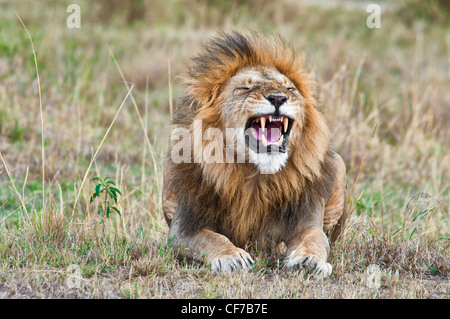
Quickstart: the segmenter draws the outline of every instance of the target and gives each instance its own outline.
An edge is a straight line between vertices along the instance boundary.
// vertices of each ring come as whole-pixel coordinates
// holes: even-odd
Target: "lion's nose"
[[[272,94],[265,98],[271,103],[271,104],[275,106],[275,108],[279,108],[282,104],[286,102],[288,98],[286,96],[278,94]]]

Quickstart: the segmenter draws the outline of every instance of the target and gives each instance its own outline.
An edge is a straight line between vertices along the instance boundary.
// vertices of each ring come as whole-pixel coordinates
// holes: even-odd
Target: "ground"
[[[450,112],[449,8],[443,0],[424,7],[418,0],[395,3],[381,2],[381,28],[367,27],[367,4],[359,1],[327,1],[319,7],[310,1],[302,2],[278,0],[267,3],[249,0],[223,1],[79,1],[81,28],[67,28],[68,2],[40,1],[0,1],[0,298],[450,298],[450,230],[449,226]],[[308,65],[314,70],[321,107],[331,127],[334,148],[346,161],[349,196],[350,221],[343,237],[332,246],[330,260],[334,272],[330,278],[318,282],[306,272],[283,269],[281,256],[269,256],[256,250],[251,252],[257,264],[250,272],[216,276],[204,264],[192,264],[178,259],[167,239],[168,230],[161,209],[162,157],[169,145],[170,109],[180,95],[182,78],[189,58],[214,32],[231,29],[247,32],[257,30],[268,34],[279,33],[305,54]],[[95,176],[111,177],[120,193],[116,203],[111,196],[91,199],[96,190]],[[29,31],[36,54],[38,74],[29,37],[20,19]],[[107,205],[117,208],[120,214],[113,210],[106,217]]]

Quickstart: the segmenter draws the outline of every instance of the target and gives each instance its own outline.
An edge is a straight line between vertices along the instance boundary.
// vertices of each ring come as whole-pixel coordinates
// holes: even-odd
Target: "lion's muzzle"
[[[286,147],[293,120],[286,116],[283,116],[271,114],[266,114],[250,118],[247,122],[246,128],[247,142],[250,148],[251,148],[258,153],[264,152],[268,152],[268,153],[277,151],[282,153],[286,152]]]

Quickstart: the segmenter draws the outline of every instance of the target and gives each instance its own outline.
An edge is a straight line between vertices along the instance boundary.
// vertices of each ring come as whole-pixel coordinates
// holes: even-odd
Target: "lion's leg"
[[[252,267],[253,261],[248,253],[232,244],[228,238],[222,235],[206,229],[201,230],[197,234],[190,236],[182,235],[179,228],[179,222],[177,214],[178,206],[178,201],[174,192],[170,189],[171,165],[171,161],[166,158],[164,166],[162,201],[164,216],[170,228],[169,235],[176,247],[187,257],[200,261],[205,261],[211,264],[214,273],[223,273]]]
[[[326,277],[330,275],[332,271],[332,268],[330,264],[326,262],[329,254],[329,245],[328,240],[320,225],[311,227],[304,230],[297,240],[293,241],[288,247],[287,256],[285,263],[288,268],[308,268],[312,270],[315,275]]]
[[[172,174],[172,162],[168,156],[164,158],[163,165],[163,177],[162,200],[162,206],[165,219],[170,228],[173,218],[174,219],[178,205],[178,201],[176,197],[175,193],[170,187],[170,182]]]
[[[334,164],[336,171],[336,181],[334,186],[332,195],[325,204],[325,208],[323,224],[323,229],[328,236],[331,242],[334,242],[340,235],[344,228],[347,215],[346,188],[345,174],[346,170],[345,164],[342,159],[338,154],[334,153]]]
[[[169,227],[170,227],[176,213],[177,208],[178,206],[178,202],[175,195],[171,192],[163,187],[162,200],[162,206],[165,219]]]
[[[330,249],[328,239],[323,230],[323,218],[324,214],[325,200],[323,199],[315,203],[314,207],[310,211],[306,212],[301,223],[298,226],[297,232],[286,242],[287,248],[287,256],[285,260],[285,265],[289,268],[309,268],[316,276],[326,277],[330,275],[332,271],[331,265],[327,263],[328,254]]]
[[[205,261],[211,264],[214,273],[223,273],[252,267],[253,261],[248,253],[232,244],[228,238],[222,235],[207,229],[203,229],[194,235],[190,236],[186,236],[181,233],[179,227],[179,221],[177,213],[178,209],[178,201],[176,195],[170,188],[170,183],[172,164],[169,158],[165,158],[164,164],[162,203],[164,216],[170,228],[169,237],[175,245],[186,257],[201,261]]]
[[[249,254],[244,250],[239,248],[232,244],[228,238],[222,235],[207,229],[203,229],[194,235],[188,236],[182,235],[179,230],[177,217],[175,218],[170,229],[169,238],[173,238],[173,242],[185,256],[200,261],[205,261],[211,265],[214,274],[236,271],[243,269],[247,269],[253,267],[253,261]]]
[[[309,220],[303,226],[297,237],[288,245],[288,249],[286,263],[287,267],[305,267],[312,268],[316,274],[326,277],[330,275],[332,271],[332,267],[327,261],[330,247],[328,237],[332,243],[339,235],[343,229],[346,217],[346,202],[345,165],[342,159],[338,154],[334,153],[333,158],[336,175],[336,181],[332,188],[332,193],[331,197],[320,205],[308,216]]]

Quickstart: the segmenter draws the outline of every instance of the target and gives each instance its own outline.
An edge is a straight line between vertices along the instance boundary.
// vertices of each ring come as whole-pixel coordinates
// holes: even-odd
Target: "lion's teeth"
[[[284,133],[286,133],[288,128],[289,121],[287,117],[284,117],[283,119]]]
[[[272,120],[272,116],[269,116],[269,122],[272,122],[273,118]]]
[[[261,125],[260,123],[262,131],[264,132],[265,130],[266,119],[265,117],[261,117],[260,119],[261,121]]]
[[[267,140],[264,134],[262,136],[262,143],[264,147],[266,147],[268,143],[267,144]]]
[[[282,146],[284,136],[283,138],[283,135],[281,135],[281,136],[277,144],[279,145],[277,146]]]

